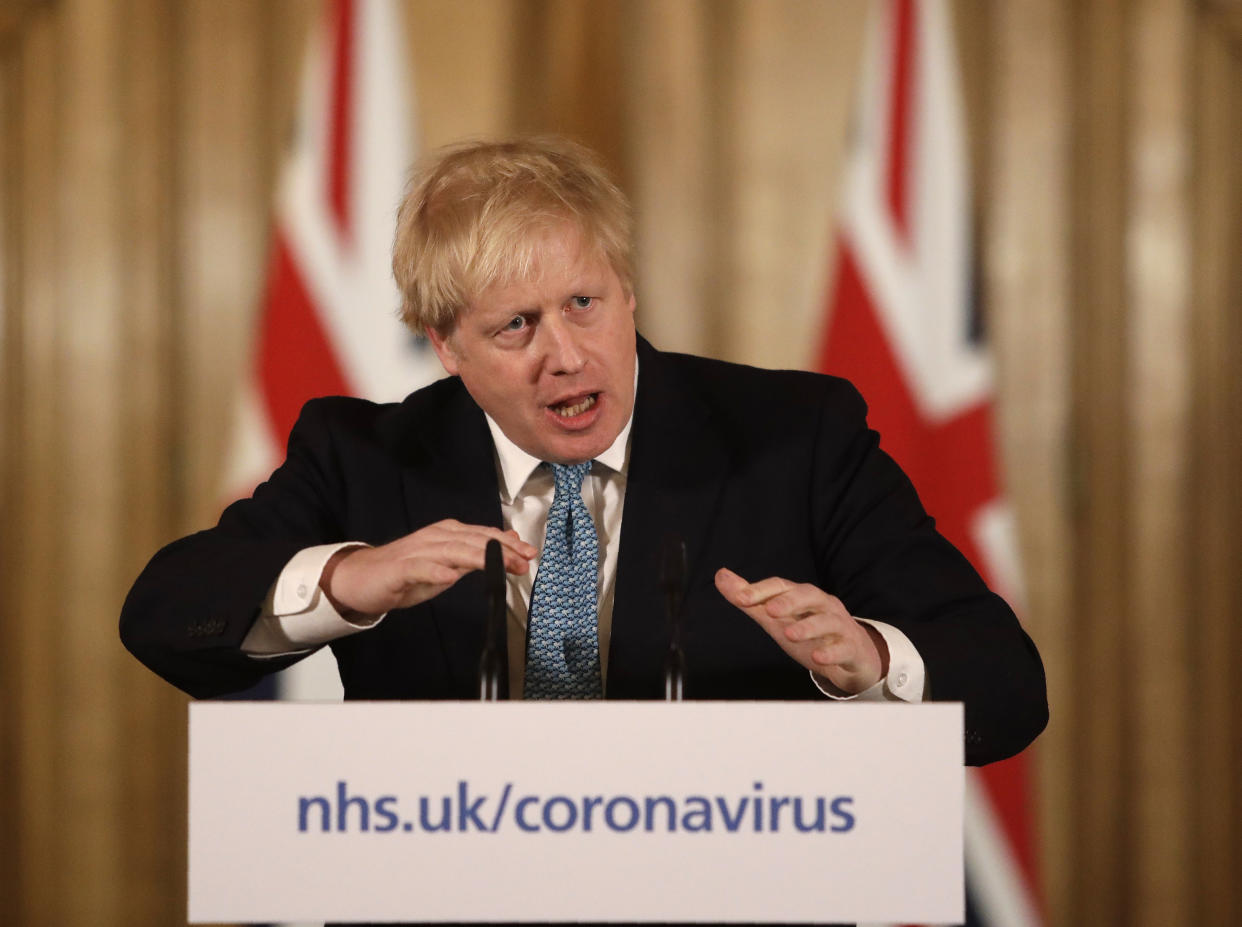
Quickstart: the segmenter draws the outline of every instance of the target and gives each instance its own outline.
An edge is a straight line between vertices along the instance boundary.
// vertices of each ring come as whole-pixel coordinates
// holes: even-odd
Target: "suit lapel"
[[[662,692],[662,666],[670,636],[659,582],[661,552],[667,535],[678,537],[686,543],[689,583],[701,582],[700,572],[714,567],[703,560],[731,457],[712,421],[710,410],[689,384],[681,381],[677,366],[639,338],[639,389],[636,397],[615,590],[607,684],[608,698],[655,698]]]
[[[411,531],[445,519],[455,519],[463,523],[503,527],[492,440],[483,415],[457,378],[451,378],[410,396],[387,426],[388,436],[402,465],[404,501]],[[479,658],[484,640],[486,597],[482,572],[470,573],[425,606],[432,621],[444,651],[455,693],[473,693]],[[502,681],[502,692],[507,692],[507,681]]]

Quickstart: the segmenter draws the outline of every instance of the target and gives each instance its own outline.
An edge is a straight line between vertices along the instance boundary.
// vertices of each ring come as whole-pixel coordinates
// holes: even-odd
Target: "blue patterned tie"
[[[529,610],[524,698],[530,699],[585,699],[602,697],[596,609],[597,601],[598,538],[594,524],[581,498],[581,485],[592,462],[569,465],[551,464],[556,488],[547,519],[546,535]]]

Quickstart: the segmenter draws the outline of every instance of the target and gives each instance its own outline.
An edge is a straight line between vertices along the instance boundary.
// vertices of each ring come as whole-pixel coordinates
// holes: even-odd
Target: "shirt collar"
[[[485,413],[486,422],[492,435],[497,458],[501,493],[506,504],[512,503],[533,473],[543,461],[527,453],[508,438],[491,416]],[[630,416],[610,447],[593,459],[619,473],[626,473],[628,465],[628,442],[633,416],[633,407]],[[636,360],[634,388],[636,398],[638,373]]]

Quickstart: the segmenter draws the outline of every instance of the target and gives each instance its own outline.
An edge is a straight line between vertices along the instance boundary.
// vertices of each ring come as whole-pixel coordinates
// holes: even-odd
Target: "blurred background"
[[[1021,613],[1047,664],[1052,724],[1028,754],[1036,884],[1049,925],[1225,925],[1242,921],[1242,806],[1239,606],[1242,602],[1242,159],[1242,2],[1227,0],[960,0],[950,4],[965,98],[981,301],[996,362],[998,446],[1025,578]],[[0,923],[23,925],[184,924],[186,699],[135,662],[118,644],[115,618],[130,582],[157,547],[216,518],[237,397],[249,376],[269,245],[276,180],[291,131],[307,35],[322,6],[306,0],[2,0],[0,13],[0,701]],[[870,3],[862,0],[419,0],[401,5],[419,150],[470,136],[533,131],[567,132],[602,152],[634,200],[639,218],[639,328],[658,346],[766,366],[813,367],[834,281],[836,216]]]

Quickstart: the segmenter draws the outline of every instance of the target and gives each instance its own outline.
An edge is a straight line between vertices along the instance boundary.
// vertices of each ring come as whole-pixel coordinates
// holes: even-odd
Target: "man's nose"
[[[562,317],[554,316],[554,321],[544,325],[543,330],[546,337],[545,347],[550,372],[560,374],[573,374],[581,372],[585,368],[586,357],[579,344],[577,336],[572,327]]]

